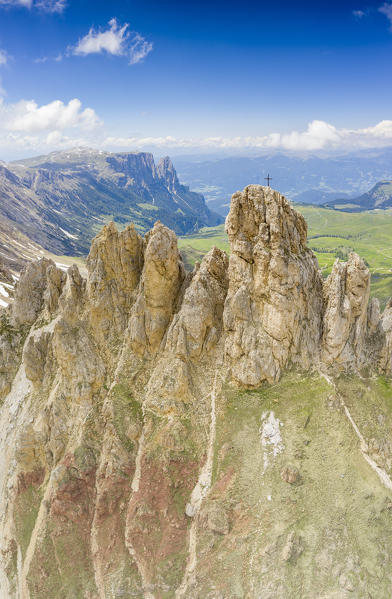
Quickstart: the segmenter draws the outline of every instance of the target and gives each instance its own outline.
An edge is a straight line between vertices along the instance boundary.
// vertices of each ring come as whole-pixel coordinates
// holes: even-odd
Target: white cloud
[[[5,66],[8,64],[9,57],[8,53],[4,50],[0,48],[0,67]],[[1,97],[5,95],[5,91],[2,85],[2,79],[0,76],[0,103],[1,101]]]
[[[288,133],[272,133],[262,136],[236,137],[179,138],[175,138],[171,136],[157,137],[107,137],[102,144],[102,147],[135,149],[154,148],[208,150],[279,149],[295,151],[315,151],[331,149],[341,150],[350,149],[362,149],[376,147],[384,147],[392,144],[392,120],[385,120],[372,127],[360,129],[338,129],[334,125],[318,120],[311,121],[304,131],[292,131]]]
[[[49,59],[48,57],[44,56],[45,57],[40,57],[33,59],[33,62],[37,64],[46,63]]]
[[[72,100],[67,104],[58,100],[39,107],[35,101],[21,101],[15,104],[6,103],[0,96],[0,147],[1,157],[14,156],[22,157],[28,153],[43,152],[75,146],[90,146],[106,150],[120,151],[127,150],[172,151],[178,153],[185,151],[207,152],[220,150],[234,152],[262,150],[280,150],[308,152],[354,150],[392,146],[392,120],[384,120],[372,126],[357,129],[339,128],[322,120],[313,120],[303,131],[276,132],[258,136],[218,137],[197,138],[165,136],[158,137],[124,136],[107,135],[93,108],[83,108],[80,101],[76,99]]]
[[[44,12],[53,13],[59,13],[63,12],[67,4],[67,0],[0,0],[0,7],[2,6],[8,8],[17,8],[22,7],[30,9],[35,8]]]
[[[92,27],[88,34],[80,40],[74,50],[74,54],[85,56],[94,53],[101,53],[105,51],[111,54],[119,56],[125,54],[125,47],[128,34],[127,31],[128,23],[121,27],[118,24],[116,19],[112,19],[109,23],[109,28],[105,31],[95,31]]]
[[[23,100],[14,104],[5,102],[4,98],[0,98],[0,150],[2,158],[21,156],[57,149],[68,148],[73,146],[98,145],[102,137],[100,133],[102,124],[93,109],[82,107],[80,100],[74,99],[67,103],[57,100],[39,107],[35,101],[27,101]]]
[[[46,105],[40,106],[34,101],[27,101],[23,100],[15,104],[0,103],[0,128],[10,131],[18,131],[26,133],[31,133],[52,130],[63,130],[71,128],[80,127],[84,129],[92,129],[98,124],[99,120],[94,110],[90,108],[86,108],[83,110],[79,99],[74,99],[65,104],[61,100],[56,100]]]
[[[12,141],[31,135],[47,136],[55,132],[62,133],[77,129],[87,132],[94,130],[100,123],[95,111],[90,108],[83,109],[80,100],[74,99],[66,104],[59,100],[40,106],[34,101],[27,101],[23,100],[14,104],[7,103],[0,97],[0,136],[7,137]],[[54,140],[54,136],[48,138]]]
[[[383,2],[385,3],[378,9],[380,13],[384,14],[386,16],[390,23],[391,29],[392,31],[392,3]]]
[[[47,56],[37,57],[32,60],[36,64],[42,64],[51,61],[59,62],[63,60],[64,56],[65,55],[61,54],[61,53],[55,56]]]
[[[366,12],[362,10],[353,10],[352,12],[353,16],[357,19],[362,19],[366,14]]]
[[[129,64],[133,65],[143,61],[146,56],[151,52],[153,48],[153,44],[151,42],[147,42],[140,34],[136,33],[135,32],[129,46]]]
[[[136,64],[142,61],[153,49],[153,44],[145,40],[139,33],[135,32],[129,31],[129,24],[120,25],[117,20],[114,18],[109,21],[107,30],[96,30],[92,27],[86,36],[79,40],[78,44],[74,47],[70,49],[73,54],[83,56],[105,52],[112,55],[119,56],[127,56],[129,60],[129,64]]]

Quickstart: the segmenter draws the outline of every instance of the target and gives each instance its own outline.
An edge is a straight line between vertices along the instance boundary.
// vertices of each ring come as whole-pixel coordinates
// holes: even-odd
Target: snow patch
[[[69,238],[74,239],[78,239],[78,236],[72,234],[60,227],[59,227],[62,232]]]
[[[69,265],[67,265],[63,263],[55,262],[57,263],[55,263],[57,267],[61,270],[66,271],[69,269]]]
[[[1,283],[0,284],[0,294],[4,296],[5,297],[9,297],[9,295],[8,291],[5,287],[5,284]]]
[[[14,239],[13,238],[13,243],[14,243],[20,247],[26,250],[26,245],[21,243]]]

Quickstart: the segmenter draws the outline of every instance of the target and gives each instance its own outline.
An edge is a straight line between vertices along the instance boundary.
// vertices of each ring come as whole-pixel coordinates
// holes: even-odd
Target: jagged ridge
[[[17,285],[13,305],[1,312],[0,391],[4,401],[1,412],[0,526],[2,543],[0,587],[3,597],[24,599],[85,597],[102,599],[112,597],[198,597],[196,569],[198,526],[226,535],[230,528],[226,511],[202,508],[213,482],[216,421],[226,389],[259,387],[263,382],[276,382],[291,364],[300,369],[336,373],[368,370],[392,374],[392,304],[381,314],[376,299],[369,302],[369,271],[355,253],[346,264],[337,261],[329,278],[323,284],[314,255],[306,246],[306,222],[277,191],[252,185],[234,195],[226,225],[232,250],[230,258],[214,247],[190,275],[185,273],[174,233],[158,222],[143,240],[132,225],[120,233],[109,223],[93,241],[88,261],[88,280],[83,279],[75,265],[65,274],[46,258],[28,266]]]

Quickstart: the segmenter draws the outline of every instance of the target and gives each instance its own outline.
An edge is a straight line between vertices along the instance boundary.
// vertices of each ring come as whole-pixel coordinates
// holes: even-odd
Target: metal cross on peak
[[[270,180],[271,180],[273,179],[269,176],[269,172],[266,178],[265,176],[265,180],[267,180],[267,184],[269,188],[270,186]]]

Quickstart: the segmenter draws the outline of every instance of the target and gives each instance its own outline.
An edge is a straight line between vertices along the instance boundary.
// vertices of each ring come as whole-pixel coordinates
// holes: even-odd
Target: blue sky
[[[392,145],[392,2],[246,2],[215,1],[205,2],[66,0],[0,0],[0,72],[2,95],[0,107],[0,158],[5,159],[80,144],[118,150],[165,148],[173,152],[214,149],[279,148],[298,150],[340,149]]]

